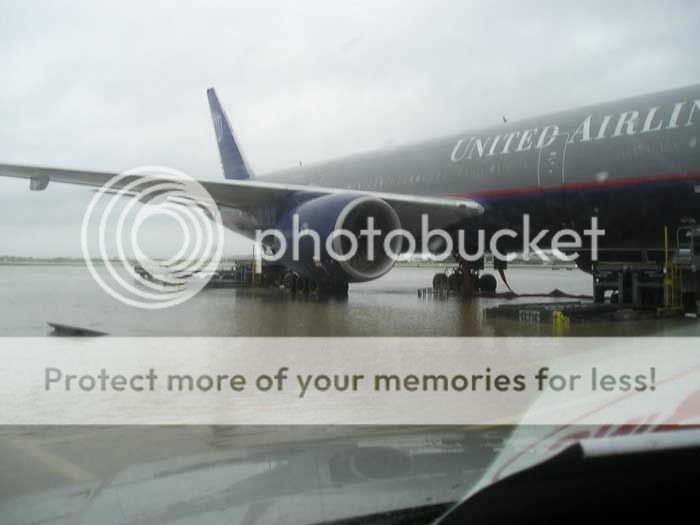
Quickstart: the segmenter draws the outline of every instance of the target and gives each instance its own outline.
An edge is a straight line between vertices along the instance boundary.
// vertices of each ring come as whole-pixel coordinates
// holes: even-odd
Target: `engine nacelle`
[[[283,235],[287,244],[285,252],[279,262],[303,275],[314,279],[351,282],[365,282],[381,277],[393,267],[396,259],[391,255],[400,253],[403,240],[400,235],[393,236],[389,244],[390,254],[384,250],[385,239],[390,232],[401,228],[398,216],[392,207],[381,199],[371,196],[339,194],[314,198],[301,204],[283,216],[277,228]],[[346,260],[335,259],[326,247],[330,235],[339,230],[347,230],[357,239],[357,250],[354,256]],[[330,242],[334,252],[345,257],[351,253],[352,242],[345,236],[336,235]],[[374,228],[382,232],[373,239],[373,254],[370,254],[366,235],[360,233],[368,227],[370,217],[374,218]],[[295,225],[298,225],[297,254],[294,253]],[[318,242],[315,241],[309,230],[318,233]],[[319,258],[315,259],[317,244]]]

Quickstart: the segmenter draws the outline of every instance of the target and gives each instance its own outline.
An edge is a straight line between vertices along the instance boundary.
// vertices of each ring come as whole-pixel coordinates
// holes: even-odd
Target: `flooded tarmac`
[[[281,289],[207,289],[184,304],[161,311],[138,310],[114,300],[95,283],[87,269],[81,266],[0,265],[0,336],[42,336],[50,333],[47,322],[67,323],[120,336],[485,336],[554,335],[551,325],[532,325],[509,321],[484,319],[483,310],[501,303],[557,301],[549,298],[492,299],[420,299],[416,290],[430,286],[437,267],[400,267],[374,282],[351,286],[348,298],[321,300],[310,297],[293,297]],[[126,468],[161,462],[166,470],[192,456],[206,465],[223,453],[246,459],[248,453],[267,462],[302,454],[356,450],[374,439],[384,447],[396,447],[411,435],[421,449],[446,444],[452,455],[455,447],[465,448],[464,457],[454,475],[455,494],[463,492],[501,451],[511,429],[504,427],[323,427],[187,427],[20,427],[0,426],[0,472],[14,472],[12,476],[0,476],[0,508],[31,508],[35,501],[46,502],[47,516],[57,517],[83,507],[88,493]],[[547,293],[556,289],[575,295],[591,293],[591,277],[576,270],[541,268],[511,268],[507,275],[514,290],[521,293]],[[571,325],[563,335],[700,335],[700,324],[694,318],[658,321],[591,322]],[[48,502],[62,500],[55,510]],[[147,473],[158,468],[145,466]],[[497,291],[506,291],[501,282]],[[220,461],[231,462],[227,455]]]
[[[140,476],[146,484],[185,464],[191,470],[209,475],[207,470],[230,464],[291,464],[311,457],[313,465],[335,465],[339,458],[368,451],[424,455],[427,449],[442,454],[434,461],[441,480],[450,482],[450,498],[458,498],[475,483],[507,444],[515,450],[528,447],[529,441],[508,441],[511,427],[356,427],[348,426],[304,427],[205,426],[27,427],[1,426],[0,431],[0,471],[14,473],[10,476],[0,476],[0,511],[9,513],[41,508],[31,523],[62,518],[89,505],[88,495],[100,487],[106,487],[114,476]],[[378,281],[351,286],[348,298],[321,300],[311,297],[293,297],[281,289],[207,289],[184,304],[161,311],[139,310],[120,303],[102,290],[83,266],[0,265],[0,336],[40,336],[49,334],[48,321],[80,326],[122,336],[482,336],[553,335],[553,326],[484,319],[483,309],[505,302],[543,302],[569,299],[533,298],[507,299],[420,299],[416,290],[430,286],[436,267],[400,267]],[[521,293],[547,293],[555,289],[578,295],[590,293],[591,277],[576,270],[541,268],[513,268],[507,273],[512,288]],[[692,318],[660,321],[591,322],[571,325],[563,335],[700,335],[700,324]],[[419,491],[429,499],[441,490],[432,485]],[[533,433],[549,430],[532,426]],[[506,291],[501,282],[498,291]]]
[[[185,303],[165,310],[147,311],[125,305],[112,298],[95,283],[86,268],[81,266],[11,265],[0,267],[0,336],[39,336],[49,334],[48,321],[78,326],[122,336],[488,336],[553,335],[551,325],[534,325],[502,320],[484,320],[483,309],[501,303],[553,301],[557,299],[527,297],[512,300],[483,298],[467,301],[457,298],[443,300],[418,298],[418,288],[429,287],[438,267],[399,267],[377,281],[351,285],[348,298],[319,300],[313,297],[291,296],[282,289],[207,289]],[[509,283],[517,293],[547,293],[556,289],[572,294],[591,294],[591,276],[577,270],[526,267],[508,269]],[[700,335],[700,324],[693,319],[661,320],[573,323],[562,335]],[[507,291],[499,281],[498,291]]]

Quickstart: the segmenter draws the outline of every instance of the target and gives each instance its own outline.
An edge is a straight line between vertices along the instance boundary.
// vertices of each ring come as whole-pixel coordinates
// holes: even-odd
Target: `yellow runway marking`
[[[31,440],[17,440],[4,438],[3,440],[10,446],[32,458],[42,463],[50,469],[58,473],[67,479],[78,482],[93,480],[95,476],[77,465],[54,453],[39,445]]]

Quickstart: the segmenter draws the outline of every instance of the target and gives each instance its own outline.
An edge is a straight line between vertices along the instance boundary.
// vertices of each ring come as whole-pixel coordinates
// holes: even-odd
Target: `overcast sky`
[[[222,178],[205,95],[206,87],[215,86],[249,161],[258,173],[379,147],[415,141],[497,123],[505,113],[511,120],[561,109],[700,82],[700,2],[583,1],[493,2],[443,1],[291,2],[112,2],[47,2],[0,0],[0,50],[1,92],[0,162],[118,171],[144,165],[166,165],[204,179]],[[52,187],[41,193],[27,191],[27,181],[0,180],[0,254],[80,256],[79,227],[91,193],[85,189]],[[231,241],[229,253],[247,245]]]

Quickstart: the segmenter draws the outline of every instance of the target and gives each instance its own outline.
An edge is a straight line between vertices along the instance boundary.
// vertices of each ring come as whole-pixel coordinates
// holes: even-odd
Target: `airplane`
[[[564,227],[583,232],[594,215],[607,233],[600,241],[600,260],[648,260],[663,263],[664,228],[696,223],[700,212],[700,84],[517,121],[508,120],[495,127],[469,131],[416,144],[363,153],[325,162],[303,165],[258,177],[253,173],[213,87],[206,90],[224,177],[222,182],[199,181],[218,205],[226,227],[253,240],[256,230],[275,228],[290,237],[293,215],[326,238],[335,227],[358,233],[372,216],[383,233],[400,227],[420,240],[422,214],[429,216],[431,228],[442,228],[454,237],[462,231],[471,247],[479,229],[490,239],[500,229],[509,228],[521,234],[524,214],[529,215],[533,231],[547,231],[540,246],[549,246],[553,233]],[[323,252],[320,262],[305,248],[296,260],[286,257],[279,260],[296,286],[347,294],[348,283],[374,280],[389,272],[396,260],[385,253],[370,259],[362,248],[348,261],[336,261]],[[29,179],[31,190],[43,190],[52,182],[101,187],[117,174],[111,173],[17,165],[0,164],[0,175]],[[469,262],[455,254],[464,278],[464,295],[479,287],[495,289],[495,281],[478,277],[484,261]],[[576,263],[583,271],[594,272],[589,246],[576,250]],[[498,242],[499,252],[519,251],[522,241],[503,236]],[[494,267],[502,272],[508,262],[495,258]],[[397,250],[405,249],[398,237]],[[274,242],[264,248],[275,251]]]

